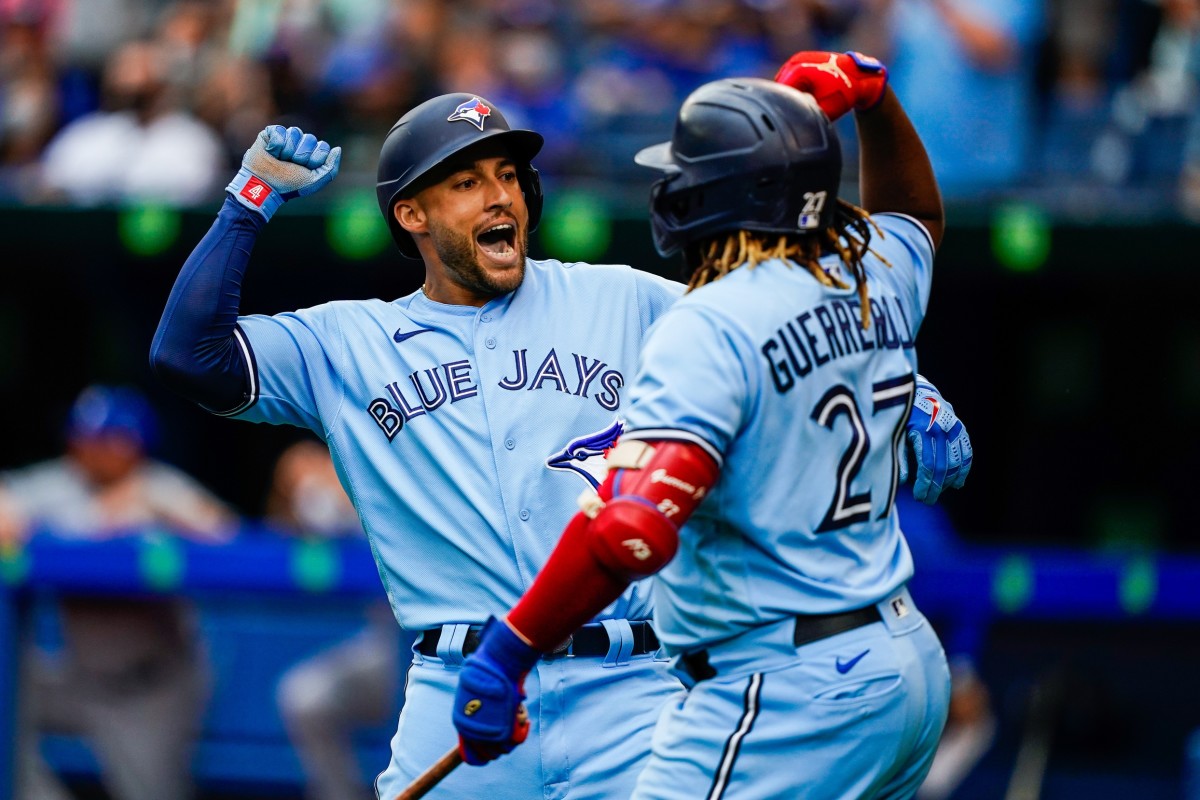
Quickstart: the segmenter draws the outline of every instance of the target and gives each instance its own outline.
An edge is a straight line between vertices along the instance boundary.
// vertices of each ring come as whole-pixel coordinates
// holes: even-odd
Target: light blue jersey
[[[326,440],[343,484],[358,510],[395,615],[405,629],[424,630],[455,622],[479,622],[515,604],[545,561],[575,509],[578,494],[595,483],[605,449],[615,437],[646,328],[682,293],[679,285],[631,268],[530,260],[522,286],[480,308],[433,303],[420,291],[392,302],[373,300],[334,302],[288,314],[240,317],[238,326],[254,355],[254,391],[249,406],[234,413],[242,419],[305,426]],[[651,614],[647,587],[634,586],[599,618],[648,618]]]
[[[857,291],[824,287],[804,268],[776,260],[737,270],[681,299],[652,331],[632,390],[626,439],[682,439],[701,443],[721,464],[720,480],[681,532],[679,553],[657,577],[657,628],[669,652],[690,651],[764,624],[798,615],[840,612],[875,604],[908,581],[914,568],[893,507],[898,482],[897,453],[913,396],[917,357],[912,344],[924,317],[930,291],[933,245],[926,229],[910,217],[883,213],[873,218],[884,234],[875,233],[866,261],[872,325],[862,329]],[[821,263],[835,270],[840,264],[833,255]]]
[[[677,555],[655,578],[656,628],[689,692],[666,705],[655,729],[651,756],[638,778],[632,800],[771,800],[775,798],[899,800],[913,796],[929,769],[947,714],[950,679],[942,646],[905,586],[914,568],[893,504],[897,489],[897,455],[915,391],[916,356],[913,346],[929,297],[934,245],[923,225],[908,217],[881,213],[865,259],[871,325],[862,329],[858,292],[825,287],[804,267],[776,260],[738,269],[684,297],[652,328],[631,393],[626,439],[680,439],[702,445],[722,465],[718,482],[680,532]],[[833,614],[844,623],[833,629],[820,622]],[[820,264],[831,272],[841,266],[833,256]]]
[[[450,711],[468,623],[478,623],[513,606],[541,568],[576,509],[576,498],[603,478],[605,452],[617,437],[646,330],[681,294],[682,286],[630,268],[529,260],[521,287],[478,308],[434,303],[420,291],[401,299],[334,302],[293,313],[239,318],[240,332],[253,356],[254,393],[239,418],[307,427],[325,439],[343,484],[359,512],[394,614],[406,629],[431,632],[438,655],[414,654],[389,764],[376,780],[376,797],[390,800],[456,742]],[[496,800],[591,800],[628,795],[647,755],[660,707],[681,689],[654,652],[622,657],[629,621],[651,618],[650,584],[643,581],[597,617],[612,627],[612,656],[540,661],[526,681],[532,729],[522,758],[508,759],[486,770],[457,770],[429,794],[430,799],[481,796]],[[577,727],[589,735],[566,736]]]

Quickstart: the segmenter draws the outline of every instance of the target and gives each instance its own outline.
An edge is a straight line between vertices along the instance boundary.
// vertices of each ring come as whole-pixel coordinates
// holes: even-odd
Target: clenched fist
[[[887,70],[879,60],[855,52],[839,53],[820,51],[802,51],[796,53],[786,61],[775,76],[775,80],[812,95],[830,120],[836,120],[852,109],[860,111],[868,110],[878,104],[882,98],[887,85]]]
[[[245,152],[240,170],[225,190],[242,205],[269,220],[275,211],[288,200],[318,191],[337,175],[342,151],[340,147],[332,148],[324,141],[295,127],[285,128],[279,125],[271,125],[260,132],[253,145]]]

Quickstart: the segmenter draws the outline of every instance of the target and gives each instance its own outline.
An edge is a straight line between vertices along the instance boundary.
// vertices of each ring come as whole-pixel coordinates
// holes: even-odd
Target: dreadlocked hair
[[[762,234],[742,229],[707,239],[688,251],[689,262],[700,262],[688,281],[688,292],[719,279],[735,269],[744,266],[751,268],[764,261],[777,259],[802,265],[824,286],[842,289],[851,288],[839,276],[823,269],[819,263],[820,257],[829,252],[836,253],[845,267],[855,278],[860,305],[862,329],[870,329],[870,316],[867,283],[863,260],[868,251],[873,231],[885,235],[866,210],[838,198],[833,223],[814,235],[780,234],[770,241],[770,234]],[[877,256],[890,268],[890,263],[876,252]]]

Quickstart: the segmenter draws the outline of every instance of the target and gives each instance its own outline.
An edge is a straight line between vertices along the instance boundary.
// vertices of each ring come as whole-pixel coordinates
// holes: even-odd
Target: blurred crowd
[[[196,795],[191,761],[214,690],[213,657],[200,625],[201,610],[193,595],[144,593],[131,583],[126,592],[62,591],[40,597],[55,635],[27,626],[16,649],[20,655],[18,744],[15,755],[15,800],[72,800],[73,788],[45,757],[40,743],[46,734],[81,737],[97,759],[101,783],[111,800],[189,800]],[[364,536],[355,510],[340,483],[326,446],[314,438],[301,438],[278,453],[261,513],[243,517],[188,473],[158,458],[158,414],[145,395],[132,385],[91,384],[78,395],[63,426],[63,451],[49,459],[0,471],[0,558],[18,553],[35,537],[92,543],[137,536],[150,544],[178,538],[214,545],[232,544],[238,537],[274,535],[309,543]],[[394,720],[413,636],[400,631],[382,594],[365,608],[362,630],[289,666],[279,677],[276,701],[280,719],[302,765],[308,798],[340,800],[366,796],[370,787],[353,750],[354,732]]]
[[[1050,204],[1176,204],[1200,209],[1200,132],[1193,132],[1200,73],[1200,0],[521,0],[0,0],[0,199],[17,202],[94,204],[136,199],[187,205],[215,199],[251,140],[266,123],[296,124],[346,148],[341,187],[370,186],[381,137],[403,112],[427,97],[446,91],[476,92],[501,107],[511,122],[546,133],[548,144],[537,165],[550,177],[618,188],[634,171],[633,151],[668,134],[674,109],[692,88],[717,76],[770,75],[790,53],[804,49],[856,49],[880,56],[892,67],[892,83],[919,127],[950,199],[1028,192]]]

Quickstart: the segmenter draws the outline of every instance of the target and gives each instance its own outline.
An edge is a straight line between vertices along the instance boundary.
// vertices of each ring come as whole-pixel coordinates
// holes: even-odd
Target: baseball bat
[[[451,772],[462,763],[462,757],[457,745],[447,752],[396,796],[395,800],[418,800],[423,797]]]

